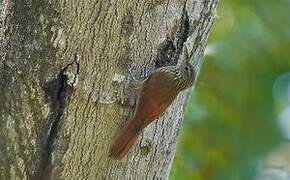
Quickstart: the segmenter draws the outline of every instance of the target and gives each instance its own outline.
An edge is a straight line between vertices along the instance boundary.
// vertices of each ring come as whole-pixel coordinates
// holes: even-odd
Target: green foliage
[[[171,173],[170,179],[219,180],[235,180],[254,179],[258,162],[267,153],[284,141],[277,123],[279,108],[277,103],[273,97],[273,86],[277,78],[289,71],[290,67],[289,51],[290,43],[290,18],[289,14],[290,0],[284,0],[279,1],[273,0],[264,1],[260,0],[252,1],[248,0],[225,0],[220,2],[218,17],[210,37],[209,48],[214,52],[206,57],[196,87],[189,100],[182,131]]]

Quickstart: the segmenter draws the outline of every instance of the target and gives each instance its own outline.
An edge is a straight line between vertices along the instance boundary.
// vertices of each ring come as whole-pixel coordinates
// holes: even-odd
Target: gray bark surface
[[[133,113],[134,94],[130,85],[132,79],[143,79],[152,72],[157,46],[165,39],[165,34],[179,18],[184,2],[179,0],[160,0],[146,1],[122,0],[118,1],[96,0],[49,0],[4,0],[0,20],[0,103],[0,179],[80,179],[84,180],[103,179],[167,179],[175,149],[177,135],[183,118],[183,107],[186,97],[186,92],[181,93],[170,108],[158,120],[147,127],[139,138],[137,143],[123,160],[118,161],[108,158],[109,148],[117,131]],[[187,8],[191,22],[191,32],[187,44],[192,58],[199,70],[208,35],[214,19],[217,0],[187,0]],[[73,54],[78,54],[80,70],[78,83],[73,90],[63,86],[58,76],[63,68],[73,61]],[[45,161],[45,145],[48,140],[47,134],[52,132],[51,127],[54,121],[59,121],[56,135],[51,141],[53,145],[49,161]],[[76,69],[68,70],[72,76],[77,74]],[[54,98],[58,94],[62,94],[60,99]]]

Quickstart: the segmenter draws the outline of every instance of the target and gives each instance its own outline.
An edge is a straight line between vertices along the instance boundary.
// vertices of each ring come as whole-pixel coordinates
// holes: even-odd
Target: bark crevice
[[[42,86],[46,97],[50,103],[50,111],[43,137],[42,142],[41,164],[40,165],[39,173],[43,178],[49,174],[49,170],[52,163],[52,154],[54,150],[56,141],[57,141],[58,135],[63,123],[62,121],[65,108],[73,92],[74,92],[77,81],[79,74],[79,63],[76,56],[75,60],[67,65],[59,71],[58,76],[54,79],[44,83]],[[75,70],[72,75],[68,69],[72,66],[76,66],[71,69]]]

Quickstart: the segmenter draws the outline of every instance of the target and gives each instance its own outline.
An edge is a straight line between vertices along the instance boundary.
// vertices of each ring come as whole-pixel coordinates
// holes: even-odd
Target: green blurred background
[[[211,32],[203,65],[196,86],[189,99],[185,114],[185,118],[170,176],[171,180],[191,179],[196,180],[246,180],[255,179],[259,164],[268,153],[274,150],[282,143],[289,142],[290,132],[290,25],[290,0],[221,0],[217,13],[218,17]]]

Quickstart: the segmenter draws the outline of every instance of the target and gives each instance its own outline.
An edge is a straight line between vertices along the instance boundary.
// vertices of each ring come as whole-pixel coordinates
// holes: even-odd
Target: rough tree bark
[[[167,179],[175,150],[176,138],[181,124],[186,92],[182,93],[166,113],[156,122],[149,126],[139,138],[137,144],[122,161],[111,160],[108,156],[108,151],[116,132],[130,116],[134,109],[130,105],[134,99],[130,89],[131,78],[143,79],[152,71],[153,61],[158,44],[162,42],[166,32],[170,29],[180,16],[184,1],[178,0],[143,0],[139,1],[129,0],[112,1],[100,0],[4,0],[0,20],[0,68],[0,112],[0,179],[159,179]],[[199,70],[208,34],[213,22],[217,0],[187,0],[187,9],[190,17],[191,31],[187,44],[191,53],[191,59],[195,61]],[[78,83],[71,84],[79,73]],[[73,61],[75,55],[79,58],[79,62]]]

